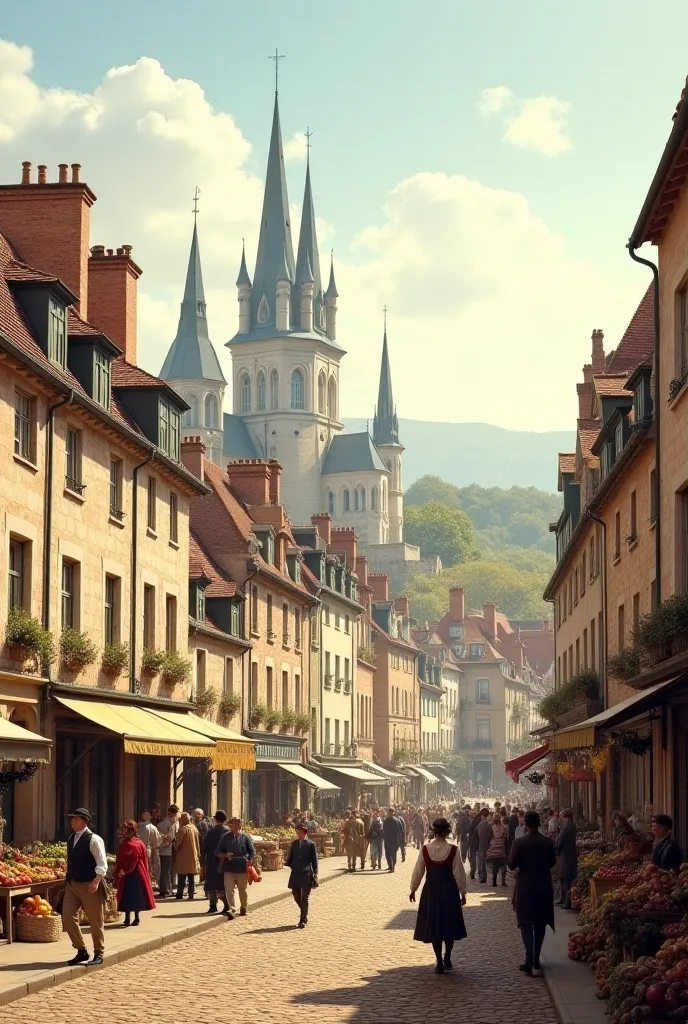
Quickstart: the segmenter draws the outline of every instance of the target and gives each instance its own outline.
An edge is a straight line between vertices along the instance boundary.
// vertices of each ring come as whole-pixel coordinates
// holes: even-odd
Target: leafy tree
[[[538,514],[521,512],[511,518],[508,529],[508,537],[512,544],[523,547],[533,547],[541,540],[543,532],[543,520]]]
[[[434,475],[425,475],[414,482],[405,494],[404,501],[405,509],[414,506],[420,506],[433,502],[438,502],[452,508],[460,508],[459,489],[455,486]]]
[[[502,562],[477,559],[445,569],[438,575],[422,575],[411,577],[406,581],[404,592],[410,600],[412,616],[420,621],[437,621],[447,612],[449,604],[449,591],[452,586],[463,586],[467,594],[467,607],[477,609],[487,602],[494,602],[503,613],[513,618],[540,618],[551,614],[551,607],[542,600],[542,593],[549,578],[550,572],[532,572],[522,571]]]
[[[468,516],[458,509],[452,509],[438,502],[429,502],[419,506],[413,506],[406,511],[405,516],[404,533],[406,541],[419,546],[421,550],[421,556],[439,556],[444,566],[452,566],[464,561],[471,556],[474,547],[473,526]]]

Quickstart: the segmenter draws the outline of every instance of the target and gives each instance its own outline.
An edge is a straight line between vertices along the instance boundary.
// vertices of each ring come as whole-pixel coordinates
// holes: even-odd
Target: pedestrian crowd
[[[424,878],[413,937],[433,947],[438,975],[452,969],[451,955],[454,943],[468,936],[463,914],[467,891],[466,863],[471,879],[507,888],[510,873],[513,880],[512,903],[526,956],[519,969],[529,976],[539,972],[541,951],[547,927],[554,929],[555,877],[558,883],[558,905],[571,910],[571,889],[577,873],[577,831],[572,810],[511,804],[495,798],[492,808],[481,801],[451,805],[351,806],[342,813],[340,839],[350,873],[365,869],[369,858],[371,871],[382,870],[383,855],[389,874],[395,871],[399,855],[404,862],[409,843],[419,852],[410,880],[411,903]],[[139,815],[138,822],[127,820],[120,826],[120,843],[112,875],[116,886],[117,909],[124,914],[123,927],[139,926],[141,913],[156,908],[156,899],[195,899],[197,877],[208,901],[208,914],[222,913],[231,921],[236,913],[236,891],[241,916],[247,915],[248,887],[260,878],[253,839],[242,827],[241,819],[218,809],[210,822],[201,808],[182,813],[173,803],[163,816],[159,804],[154,804]],[[109,897],[105,879],[109,871],[104,842],[91,828],[91,814],[83,807],[69,815],[72,832],[67,844],[67,868],[62,910],[64,927],[76,951],[69,965],[102,963],[104,951],[104,907]],[[285,864],[290,870],[288,885],[299,910],[298,929],[307,927],[310,894],[318,885],[318,855],[311,835],[318,827],[311,815],[297,811],[286,816],[297,834],[286,853]],[[672,819],[658,813],[651,820],[655,840],[651,862],[663,870],[679,868],[683,855],[672,835]],[[626,815],[615,815],[615,837],[620,849],[636,834]],[[94,949],[90,957],[80,925],[80,911],[88,918]]]

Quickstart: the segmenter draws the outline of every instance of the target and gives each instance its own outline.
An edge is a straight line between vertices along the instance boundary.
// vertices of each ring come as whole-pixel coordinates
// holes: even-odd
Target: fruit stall
[[[587,963],[596,976],[598,997],[607,1001],[611,1024],[637,1024],[641,1021],[670,1020],[688,1022],[688,863],[682,865],[679,872],[663,871],[648,863],[631,863],[628,851],[623,851],[624,860],[620,860],[621,854],[603,856],[590,881],[613,882],[614,888],[593,900],[592,892],[582,900],[578,931],[571,933],[569,939],[569,958]]]
[[[21,850],[8,846],[0,846],[0,905],[2,914],[3,940],[9,944],[14,940],[13,912],[24,900],[44,897],[44,902],[55,902],[64,886],[66,870],[66,848],[64,844],[51,844],[35,843]]]

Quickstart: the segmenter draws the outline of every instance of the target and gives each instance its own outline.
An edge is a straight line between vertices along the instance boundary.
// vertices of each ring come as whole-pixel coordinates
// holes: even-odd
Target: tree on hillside
[[[467,595],[466,602],[468,608],[478,610],[487,602],[494,602],[500,611],[512,618],[542,618],[551,614],[551,607],[542,600],[542,594],[550,574],[546,572],[526,572],[497,561],[473,560],[451,567],[436,575],[422,575],[411,577],[405,582],[404,591],[410,601],[412,616],[419,621],[438,620],[447,612],[449,604],[449,591],[452,586],[464,586]]]
[[[431,502],[418,506],[413,506],[405,511],[404,534],[406,542],[420,546],[422,556],[439,556],[444,566],[453,566],[464,561],[472,555],[474,547],[473,526],[468,516],[458,509],[452,509],[438,502]]]
[[[452,508],[460,508],[458,488],[435,475],[425,475],[414,482],[404,496],[404,504],[405,508],[422,505],[433,502],[438,502]]]
[[[543,536],[543,528],[548,526],[538,514],[522,512],[511,517],[508,527],[508,535],[510,543],[522,547],[535,547]]]

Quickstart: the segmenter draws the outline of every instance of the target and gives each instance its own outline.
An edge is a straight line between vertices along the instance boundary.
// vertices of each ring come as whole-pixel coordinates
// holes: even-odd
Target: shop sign
[[[290,760],[291,761],[299,761],[300,745],[281,745],[270,743],[266,743],[256,742],[255,749],[256,760],[260,760],[264,761],[269,760],[278,762]]]

